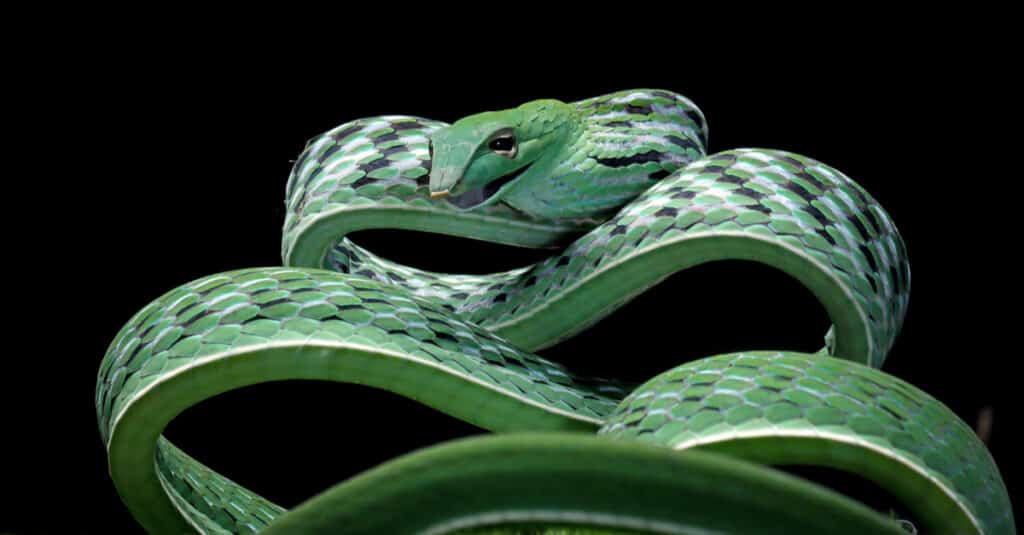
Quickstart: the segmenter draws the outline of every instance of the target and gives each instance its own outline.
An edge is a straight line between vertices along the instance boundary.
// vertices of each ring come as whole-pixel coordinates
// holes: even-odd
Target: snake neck
[[[692,104],[669,92],[638,91],[626,94],[617,94],[598,102],[585,101],[567,107],[557,116],[537,117],[537,128],[551,128],[551,121],[558,121],[558,140],[503,196],[504,202],[520,211],[546,219],[591,218],[602,220],[660,180],[705,154],[705,130],[703,118]]]

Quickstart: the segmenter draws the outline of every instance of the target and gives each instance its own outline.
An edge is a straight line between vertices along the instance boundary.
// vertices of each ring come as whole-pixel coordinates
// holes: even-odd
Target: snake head
[[[495,201],[504,187],[528,171],[535,162],[557,143],[574,115],[571,106],[556,100],[540,100],[527,103],[514,109],[482,113],[465,117],[446,127],[436,131],[430,136],[431,166],[429,188],[432,198],[448,197],[448,201],[461,208],[481,206]]]

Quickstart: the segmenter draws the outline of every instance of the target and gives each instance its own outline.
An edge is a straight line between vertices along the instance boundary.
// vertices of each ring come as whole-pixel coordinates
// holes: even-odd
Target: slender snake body
[[[178,287],[140,310],[117,335],[100,367],[95,403],[113,482],[134,517],[150,532],[441,533],[455,530],[533,526],[669,533],[902,532],[899,523],[841,494],[769,467],[773,465],[815,465],[853,472],[880,485],[908,508],[925,533],[1014,533],[1007,492],[988,450],[967,426],[935,398],[879,370],[904,320],[911,278],[904,244],[888,214],[865,190],[835,169],[806,157],[776,150],[739,149],[706,156],[707,125],[693,102],[669,91],[633,89],[570,104],[543,99],[508,110],[473,115],[450,125],[417,117],[385,116],[348,122],[310,141],[287,182],[281,267],[248,269],[213,275]],[[214,395],[251,384],[288,379],[314,379],[364,384],[396,392],[495,433],[415,451],[336,486],[289,512],[205,467],[160,436],[166,424],[183,410]],[[576,335],[673,273],[715,260],[750,260],[771,266],[797,279],[821,302],[833,323],[821,353],[758,351],[715,356],[680,365],[638,386],[584,376],[530,353]],[[375,228],[412,229],[529,247],[560,247],[550,258],[530,266],[488,276],[430,273],[379,258],[346,238],[351,232]]]

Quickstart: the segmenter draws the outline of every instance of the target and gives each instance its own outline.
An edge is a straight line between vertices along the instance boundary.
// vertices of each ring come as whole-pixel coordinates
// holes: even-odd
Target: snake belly
[[[212,275],[180,286],[145,306],[117,334],[100,366],[95,402],[112,478],[127,507],[142,526],[153,533],[429,533],[538,526],[610,532],[690,533],[903,532],[898,522],[829,489],[773,469],[771,465],[818,465],[860,474],[902,502],[927,533],[1015,533],[1007,492],[990,454],[969,427],[938,401],[906,382],[878,370],[902,325],[911,277],[903,242],[889,216],[865,190],[840,172],[810,158],[777,150],[741,149],[706,155],[707,126],[700,111],[685,97],[662,90],[628,90],[561,106],[576,130],[566,161],[586,199],[631,197],[624,205],[606,213],[531,214],[503,201],[466,209],[458,198],[431,199],[432,142],[446,123],[403,115],[354,120],[313,139],[296,162],[287,184],[281,267],[253,268]],[[371,385],[405,396],[497,434],[443,444],[404,456],[336,486],[289,512],[199,463],[161,436],[164,426],[183,410],[217,394],[257,383],[290,379],[315,379]],[[585,376],[531,353],[577,334],[665,278],[693,266],[730,258],[764,263],[797,279],[821,301],[833,324],[821,353],[757,351],[715,356],[680,365],[639,385]],[[488,275],[441,274],[404,266],[373,255],[345,236],[373,227],[427,231],[528,247],[556,247],[551,257],[532,266]],[[524,190],[513,180],[500,191]]]

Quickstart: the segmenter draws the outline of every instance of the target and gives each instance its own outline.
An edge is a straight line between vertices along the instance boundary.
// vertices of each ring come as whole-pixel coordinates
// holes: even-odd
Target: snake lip
[[[462,209],[466,209],[481,205],[499,192],[502,187],[516,179],[532,166],[533,162],[524,166],[488,183],[481,187],[466,192],[457,196],[450,196],[446,199],[451,203]]]

